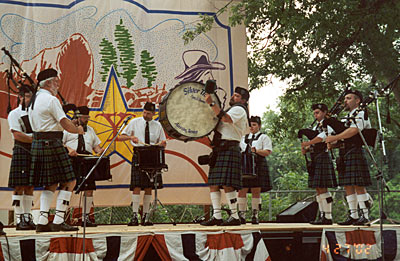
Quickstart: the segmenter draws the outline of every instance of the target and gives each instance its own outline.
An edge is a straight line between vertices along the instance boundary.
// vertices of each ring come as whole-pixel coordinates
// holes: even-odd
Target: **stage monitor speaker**
[[[300,201],[302,202],[297,202],[287,208],[276,216],[276,221],[279,223],[308,223],[311,221],[315,220],[318,209],[318,203],[314,201],[311,202],[307,201]]]

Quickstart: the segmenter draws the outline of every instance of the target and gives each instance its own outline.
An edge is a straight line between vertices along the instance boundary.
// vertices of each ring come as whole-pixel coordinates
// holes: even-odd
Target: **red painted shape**
[[[187,161],[194,166],[197,171],[198,171],[205,183],[209,182],[208,181],[208,178],[206,174],[200,166],[191,159],[185,155],[181,153],[174,151],[169,150],[165,150],[165,153],[173,155],[181,158]]]

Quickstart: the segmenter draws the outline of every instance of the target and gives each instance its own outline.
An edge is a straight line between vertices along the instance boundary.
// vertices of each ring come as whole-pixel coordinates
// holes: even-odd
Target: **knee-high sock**
[[[247,197],[238,197],[238,207],[239,211],[244,212],[248,211],[247,210]]]
[[[252,198],[252,211],[254,216],[258,217],[258,213],[261,209],[261,205],[262,201],[260,196],[259,198]]]
[[[90,209],[92,208],[93,204],[93,197],[91,196],[89,197],[88,195],[86,198],[85,212],[84,214],[82,210],[82,215],[84,218],[86,214],[90,214]]]
[[[365,218],[369,219],[368,211],[368,207],[366,205],[366,201],[370,200],[369,199],[367,194],[357,194],[357,200],[361,210]]]
[[[235,218],[235,219],[239,219],[237,208],[237,193],[236,191],[232,191],[232,192],[225,193],[228,204],[231,211],[231,216]]]
[[[65,214],[68,207],[72,192],[64,190],[60,190],[57,197],[56,209],[55,216],[53,222],[55,224],[60,224],[64,222],[65,220]]]
[[[12,204],[14,208],[15,216],[16,214],[17,224],[21,222],[21,215],[25,214],[24,213],[23,208],[23,195],[12,195]]]
[[[138,213],[138,211],[140,203],[140,194],[132,194],[132,212],[134,213]]]
[[[221,192],[219,191],[215,192],[210,192],[210,196],[213,208],[213,217],[215,217],[217,219],[222,219],[221,208]]]
[[[322,206],[321,197],[322,196],[318,195],[316,196],[316,200],[318,204],[320,215],[321,217],[323,214],[323,210]]]
[[[23,195],[23,210],[25,221],[29,222],[32,206],[34,197],[32,196],[34,195],[25,195],[27,194]]]
[[[351,217],[354,219],[357,219],[359,217],[358,214],[357,208],[358,204],[357,200],[357,196],[356,194],[353,194],[346,196],[346,199],[348,203]]]
[[[146,214],[144,213],[149,213],[151,201],[152,201],[152,195],[146,195],[145,193],[143,200],[143,213]]]
[[[332,219],[332,204],[333,200],[331,196],[330,192],[325,192],[327,193],[320,194],[322,208],[326,219]]]
[[[43,190],[40,197],[40,216],[38,222],[38,224],[44,225],[48,224],[48,215],[50,208],[51,203],[53,199],[54,193],[54,192],[47,190]]]

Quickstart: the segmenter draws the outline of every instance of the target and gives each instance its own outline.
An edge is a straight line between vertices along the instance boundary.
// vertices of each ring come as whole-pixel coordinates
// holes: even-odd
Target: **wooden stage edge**
[[[327,225],[323,226],[317,225],[312,225],[305,223],[261,223],[258,225],[253,225],[249,223],[239,226],[217,226],[207,227],[191,223],[193,224],[178,224],[174,226],[171,224],[156,224],[153,226],[139,226],[115,225],[103,225],[93,228],[86,228],[86,236],[93,234],[137,233],[156,233],[177,232],[175,233],[183,232],[203,232],[210,231],[212,232],[223,231],[227,232],[232,231],[261,231],[262,233],[295,232],[321,232],[325,228],[329,229],[370,228],[379,229],[379,224],[375,224],[371,226],[353,226]],[[53,232],[37,233],[33,230],[29,231],[18,231],[14,228],[4,228],[4,230],[7,234],[7,237],[16,237],[51,235],[76,235],[78,232]],[[384,224],[384,229],[396,228],[400,228],[400,225]],[[83,228],[79,227],[78,235],[83,235]]]

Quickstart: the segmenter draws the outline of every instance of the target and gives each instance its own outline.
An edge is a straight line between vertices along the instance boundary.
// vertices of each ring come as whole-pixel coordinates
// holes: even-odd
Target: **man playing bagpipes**
[[[340,147],[339,154],[339,158],[337,161],[337,167],[339,174],[339,185],[344,186],[346,193],[346,197],[349,207],[349,217],[343,222],[337,224],[342,225],[364,225],[370,222],[368,214],[370,205],[370,197],[365,188],[372,184],[362,142],[357,142],[355,138],[362,130],[372,128],[368,117],[363,110],[359,109],[360,104],[362,101],[362,94],[356,90],[347,90],[344,100],[344,106],[346,111],[350,111],[345,119],[345,129],[337,135],[333,135],[326,137],[325,142],[329,145],[340,140],[344,140]],[[357,208],[359,204],[361,216],[359,214]]]
[[[310,152],[311,160],[308,164],[307,168],[309,173],[308,184],[309,188],[315,188],[317,193],[316,199],[319,207],[320,215],[315,221],[310,222],[311,224],[318,225],[332,225],[332,204],[333,200],[328,188],[333,188],[337,187],[337,182],[331,158],[327,150],[327,146],[324,142],[327,134],[330,134],[334,131],[328,125],[327,128],[323,128],[323,122],[328,111],[327,105],[319,103],[311,106],[315,118],[318,124],[308,133],[305,133],[304,129],[299,131],[299,134],[305,135],[311,140],[306,142],[301,142],[302,153],[304,154],[308,151]]]

